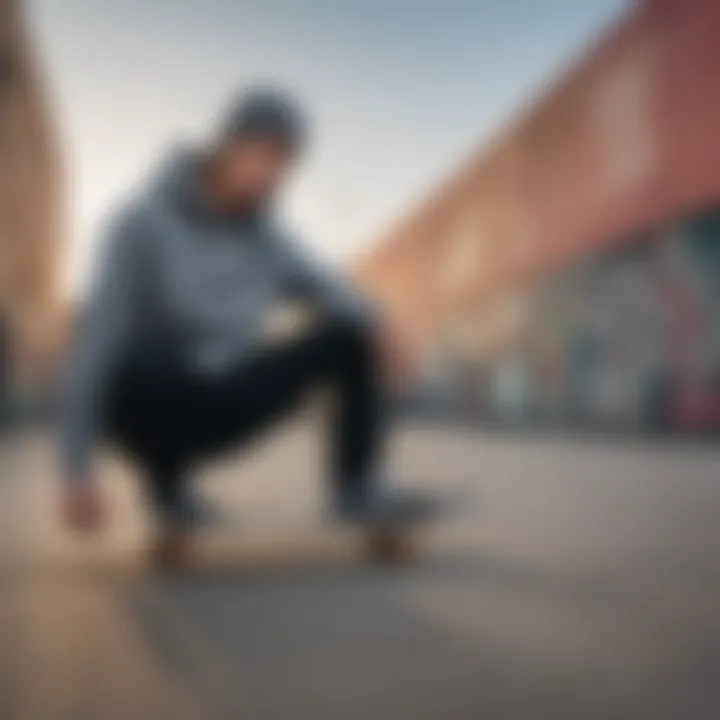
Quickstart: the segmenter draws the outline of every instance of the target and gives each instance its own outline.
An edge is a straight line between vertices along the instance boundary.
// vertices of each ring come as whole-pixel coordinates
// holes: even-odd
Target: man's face
[[[225,189],[230,199],[240,202],[260,203],[275,195],[288,175],[294,160],[294,153],[290,147],[276,137],[259,135],[238,140],[227,149],[224,158],[224,173]]]

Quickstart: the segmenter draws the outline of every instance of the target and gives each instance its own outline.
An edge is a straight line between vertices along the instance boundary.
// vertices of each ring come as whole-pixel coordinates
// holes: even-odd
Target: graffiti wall
[[[455,396],[455,404],[483,419],[504,423],[541,424],[570,424],[583,427],[677,431],[720,430],[720,210],[664,227],[599,255],[539,284],[527,295],[523,320],[517,321],[513,336],[495,350],[459,359],[458,353],[446,351],[446,369],[452,364],[456,383],[445,387]],[[465,367],[462,382],[456,368]]]

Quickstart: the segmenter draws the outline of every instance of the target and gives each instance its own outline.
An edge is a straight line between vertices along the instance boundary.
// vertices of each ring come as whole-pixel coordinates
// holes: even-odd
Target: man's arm
[[[137,224],[134,219],[125,215],[112,222],[106,234],[98,266],[94,274],[91,290],[71,351],[65,398],[62,434],[62,458],[64,474],[73,488],[86,487],[90,477],[90,463],[92,450],[97,438],[100,414],[109,375],[122,353],[134,326],[134,310],[137,300],[136,280],[139,269]]]
[[[282,248],[291,264],[292,291],[317,303],[324,314],[331,317],[346,318],[365,325],[374,338],[380,363],[387,377],[397,389],[403,389],[416,372],[418,352],[411,342],[408,335],[382,312],[380,307],[359,291],[350,280],[326,267],[299,246],[286,241]]]
[[[290,240],[282,240],[281,251],[289,264],[290,290],[293,294],[316,303],[323,313],[332,316],[346,317],[370,324],[380,323],[380,309],[358,290],[349,279],[325,265],[304,248]]]

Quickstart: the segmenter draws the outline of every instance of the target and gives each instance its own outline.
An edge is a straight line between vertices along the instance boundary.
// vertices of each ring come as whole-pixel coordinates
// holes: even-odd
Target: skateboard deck
[[[307,523],[261,533],[223,532],[202,532],[191,536],[181,531],[159,530],[151,540],[147,549],[146,561],[152,566],[161,568],[204,569],[227,567],[246,568],[275,568],[305,566],[325,567],[364,563],[403,565],[417,560],[421,554],[423,540],[432,521],[398,526],[336,525],[329,523]]]
[[[448,491],[436,495],[438,502],[438,512],[430,518],[398,524],[344,523],[330,520],[312,512],[290,514],[283,517],[259,517],[259,524],[245,523],[240,516],[234,527],[189,535],[180,531],[160,530],[149,544],[146,560],[151,566],[204,569],[215,567],[249,567],[334,566],[363,563],[369,564],[408,565],[420,559],[436,525],[469,506],[467,495]]]

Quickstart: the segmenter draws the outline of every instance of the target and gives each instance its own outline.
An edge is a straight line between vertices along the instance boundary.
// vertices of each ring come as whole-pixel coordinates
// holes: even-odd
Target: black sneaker
[[[338,514],[341,521],[357,524],[371,524],[391,526],[420,524],[430,521],[440,513],[441,505],[438,497],[418,491],[391,489],[382,489],[374,490],[352,498],[344,498],[339,502]]]

